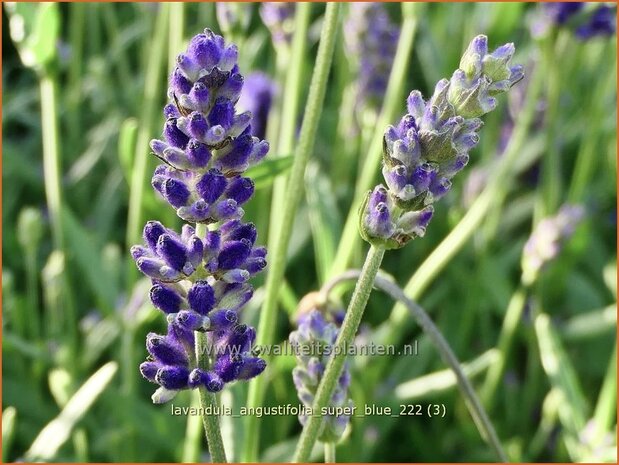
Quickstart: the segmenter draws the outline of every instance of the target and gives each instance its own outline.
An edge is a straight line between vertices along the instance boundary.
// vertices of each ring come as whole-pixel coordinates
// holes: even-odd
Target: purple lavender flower
[[[391,21],[387,12],[382,4],[368,2],[366,3],[351,3],[349,16],[344,26],[346,43],[350,58],[358,59],[358,93],[360,102],[379,107],[385,93],[397,46],[399,35],[399,28]]]
[[[238,107],[242,110],[250,111],[253,117],[251,125],[251,129],[253,134],[260,138],[265,137],[267,123],[270,110],[277,91],[277,86],[275,82],[265,74],[261,72],[255,72],[248,75],[246,80],[238,102]]]
[[[295,352],[297,365],[293,370],[293,379],[300,401],[308,408],[312,407],[315,395],[339,332],[339,328],[332,322],[329,322],[319,310],[313,309],[298,316],[298,329],[290,334],[289,339],[291,346]],[[326,415],[322,424],[319,440],[325,442],[335,442],[339,440],[350,420],[350,415]],[[330,403],[328,407],[352,407],[353,403],[348,394],[348,389],[351,379],[348,364],[346,364]],[[304,426],[307,421],[307,416],[300,414],[299,419]]]
[[[577,28],[576,33],[577,37],[583,40],[598,36],[612,36],[616,30],[616,9],[606,5],[601,5],[597,8],[596,8],[588,19],[586,23]]]
[[[553,21],[556,25],[563,25],[573,16],[581,11],[584,5],[582,2],[554,2],[552,3],[544,3],[542,6],[547,17]]]
[[[242,222],[242,205],[252,197],[254,189],[253,180],[242,175],[245,170],[262,159],[268,151],[268,144],[252,134],[252,112],[237,113],[235,106],[243,87],[243,77],[238,71],[236,46],[224,44],[224,39],[208,30],[192,39],[186,52],[178,56],[177,65],[170,77],[168,94],[171,102],[164,109],[166,119],[162,140],[150,141],[153,153],[165,163],[156,168],[151,184],[185,221],[210,225],[205,237],[198,237],[195,227],[185,224],[180,235],[156,221],[149,221],[144,228],[144,245],[133,246],[131,252],[139,269],[152,280],[150,298],[153,305],[165,314],[168,324],[166,335],[149,334],[146,339],[149,359],[140,366],[141,373],[148,380],[160,386],[153,396],[154,403],[166,402],[180,390],[202,386],[211,392],[219,391],[229,382],[250,379],[263,371],[267,363],[251,354],[251,347],[255,339],[255,329],[239,322],[241,310],[253,295],[253,288],[247,281],[266,266],[266,249],[255,245],[257,234],[253,224]],[[211,360],[209,371],[197,367],[194,351],[195,331],[207,332],[206,356]]]
[[[271,32],[273,43],[277,46],[284,45],[289,46],[291,41],[294,29],[294,18],[296,7],[294,3],[290,2],[263,2],[260,8],[260,15],[263,22]]]
[[[534,282],[542,269],[550,262],[558,256],[564,243],[571,237],[576,227],[584,217],[585,212],[583,206],[566,204],[561,207],[559,211],[555,216],[543,219],[538,223],[525,245],[522,257],[523,279],[528,284]]]
[[[366,241],[389,248],[399,248],[411,239],[423,235],[433,213],[432,204],[449,192],[452,178],[467,165],[469,158],[468,152],[477,145],[479,140],[478,131],[483,124],[479,117],[493,110],[497,104],[496,96],[507,91],[524,76],[522,66],[511,66],[510,62],[515,50],[513,44],[506,44],[489,53],[486,36],[477,36],[470,44],[462,57],[459,69],[455,71],[450,80],[444,79],[438,82],[433,95],[428,101],[424,101],[419,91],[412,91],[407,100],[407,112],[396,126],[389,126],[384,133],[383,174],[387,187],[380,185],[367,195],[360,218],[360,231]]]

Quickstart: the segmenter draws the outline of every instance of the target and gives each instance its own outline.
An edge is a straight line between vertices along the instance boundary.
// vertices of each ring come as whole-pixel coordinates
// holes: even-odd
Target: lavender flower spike
[[[289,340],[297,359],[297,365],[293,370],[293,380],[300,400],[306,407],[311,409],[317,389],[321,381],[326,365],[336,340],[339,330],[335,324],[328,321],[320,311],[315,308],[303,313],[299,317],[299,329],[290,334]],[[346,364],[344,370],[338,381],[337,387],[328,406],[329,414],[324,416],[318,440],[325,442],[337,442],[342,436],[350,420],[350,415],[345,414],[352,410],[353,403],[348,394],[348,388],[351,380],[348,366]],[[300,415],[299,420],[303,426],[309,418],[305,415]]]
[[[389,126],[384,133],[383,160],[383,175],[387,187],[379,186],[367,194],[360,215],[360,231],[363,238],[370,243],[390,249],[402,247],[410,240],[424,234],[433,214],[433,204],[449,191],[452,178],[468,164],[469,151],[476,146],[479,140],[478,132],[483,124],[479,117],[493,110],[497,104],[496,96],[507,91],[523,77],[523,67],[509,65],[515,49],[513,44],[506,44],[489,53],[486,36],[480,35],[473,39],[461,59],[459,69],[454,72],[450,80],[443,79],[437,83],[433,96],[426,102],[419,91],[412,91],[407,100],[407,112],[396,126]]]
[[[156,221],[149,221],[144,228],[144,245],[133,246],[131,252],[139,269],[152,280],[150,298],[153,305],[166,316],[167,335],[148,334],[146,344],[149,358],[139,366],[143,377],[160,386],[152,398],[155,403],[167,402],[181,390],[202,387],[211,392],[217,392],[230,382],[250,379],[264,371],[267,362],[251,354],[256,330],[239,322],[242,309],[252,296],[253,289],[248,280],[266,266],[266,249],[255,245],[257,234],[253,224],[242,222],[242,205],[253,197],[254,181],[241,175],[250,166],[260,161],[268,152],[268,144],[252,134],[252,113],[238,112],[235,107],[245,81],[238,68],[236,46],[225,44],[224,38],[207,29],[192,39],[186,52],[179,55],[176,66],[170,77],[168,94],[171,102],[163,109],[166,117],[162,139],[150,141],[152,150],[164,163],[156,168],[151,184],[185,221],[211,225],[203,238],[192,225],[184,224],[180,235]],[[204,354],[194,354],[195,331],[207,333]],[[209,359],[208,371],[198,367],[196,355]]]
[[[381,3],[365,2],[350,3],[350,13],[344,26],[347,49],[350,57],[357,60],[357,74],[359,103],[379,107],[385,94],[390,71],[392,67],[396,51],[399,35],[399,28],[391,21],[387,12]]]
[[[555,216],[543,219],[538,224],[527,241],[524,248],[522,258],[523,280],[525,283],[530,284],[534,282],[542,269],[550,262],[558,256],[564,243],[573,233],[579,222],[583,219],[585,212],[583,206],[566,204],[561,207],[559,211]]]
[[[275,46],[289,46],[291,42],[294,29],[294,17],[296,9],[295,3],[291,2],[263,2],[260,9],[260,15],[263,22],[271,32],[273,42]]]

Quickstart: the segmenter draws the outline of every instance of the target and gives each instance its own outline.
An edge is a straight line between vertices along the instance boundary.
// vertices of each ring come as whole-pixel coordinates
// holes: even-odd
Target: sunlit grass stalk
[[[203,428],[201,419],[195,415],[188,415],[187,419],[186,430],[181,461],[184,463],[195,463],[200,461],[201,442]],[[191,391],[191,407],[197,409],[200,405],[200,393],[197,391]]]
[[[56,76],[51,72],[45,71],[40,74],[40,83],[43,153],[44,182],[51,227],[52,237],[55,249],[61,254],[65,268],[68,259],[62,219],[64,204],[62,185],[62,159],[59,138],[57,96],[58,81]],[[77,328],[78,324],[73,295],[69,286],[67,273],[63,272],[58,278],[60,303],[64,315],[65,329],[69,338],[72,356],[74,356],[77,342]],[[70,363],[74,369],[76,364]]]
[[[183,43],[184,27],[185,23],[184,18],[185,5],[181,2],[175,2],[170,4],[169,32],[168,51],[168,69],[173,70],[176,63],[177,56],[179,50],[183,49]]]
[[[142,206],[147,180],[148,157],[150,151],[149,142],[153,135],[156,121],[161,118],[159,108],[159,96],[164,79],[163,74],[166,56],[165,52],[167,23],[169,14],[169,4],[163,3],[160,7],[153,33],[152,44],[150,50],[147,68],[145,74],[144,94],[141,108],[140,125],[138,133],[135,159],[131,176],[129,199],[129,206],[126,237],[127,244],[139,243],[143,221]],[[137,276],[137,272],[133,260],[129,256],[128,261],[128,288],[130,289]]]
[[[544,75],[537,70],[531,77],[524,107],[518,118],[511,138],[496,171],[492,175],[486,187],[464,216],[451,231],[416,270],[404,288],[405,295],[414,300],[418,300],[422,294],[454,256],[463,248],[485,218],[488,211],[493,205],[500,204],[507,193],[515,175],[513,168],[529,135],[529,128],[533,120]],[[380,343],[395,344],[400,341],[408,326],[408,313],[403,305],[398,303],[393,308],[388,320],[384,323],[385,337]]]
[[[324,463],[336,463],[336,444],[332,442],[329,442],[324,444]]]
[[[275,335],[278,296],[285,269],[288,246],[298,205],[303,193],[305,167],[314,148],[314,142],[323,105],[327,82],[332,60],[337,28],[340,5],[336,3],[328,3],[326,9],[317,57],[312,77],[299,140],[295,153],[294,162],[287,183],[279,232],[270,232],[276,236],[275,244],[269,246],[269,266],[266,287],[265,301],[261,311],[256,344],[261,347],[272,343]],[[257,417],[248,415],[246,425],[246,445],[244,449],[243,461],[255,461],[258,455],[259,433]],[[266,377],[260,376],[251,381],[248,396],[248,407],[260,407],[264,396]]]
[[[355,249],[362,242],[357,230],[357,224],[358,218],[356,206],[360,204],[363,196],[373,184],[381,165],[380,161],[382,156],[383,133],[386,126],[393,123],[399,111],[406,82],[406,76],[410,71],[409,66],[418,20],[418,11],[422,6],[421,4],[405,3],[402,6],[403,23],[382,109],[376,123],[371,143],[368,147],[366,160],[356,182],[355,193],[352,203],[353,207],[349,211],[331,270],[331,276],[339,274],[348,267]]]
[[[304,63],[307,50],[307,38],[309,26],[311,9],[311,3],[297,3],[295,18],[295,30],[291,50],[284,44],[277,47],[277,65],[278,77],[285,76],[285,81],[281,103],[279,134],[276,138],[277,142],[271,149],[271,156],[288,156],[293,152],[296,136],[297,122],[302,90]],[[277,234],[279,234],[282,216],[282,211],[288,178],[284,176],[279,176],[273,181],[270,215],[268,246],[271,250],[277,241]]]
[[[219,421],[219,415],[209,415],[202,413],[202,420],[210,454],[213,463],[223,463],[227,462]],[[204,332],[195,331],[195,354],[197,367],[203,369],[206,373],[209,369],[210,365],[207,336]],[[205,387],[201,385],[198,389],[200,406],[203,412],[218,406],[218,399],[216,394],[207,391]],[[201,238],[205,237],[208,229],[207,225],[201,223],[196,225],[195,231],[197,236]]]
[[[454,373],[459,387],[466,401],[467,407],[472,416],[481,435],[491,446],[501,462],[507,462],[507,455],[503,449],[493,426],[477,395],[454,352],[445,338],[424,309],[407,297],[397,284],[381,276],[376,276],[373,283],[375,287],[385,292],[393,299],[402,303],[432,342],[444,361]],[[351,270],[333,279],[325,285],[321,291],[325,298],[333,287],[343,281],[361,279],[362,273],[356,270]],[[352,339],[347,343],[352,344]]]
[[[354,339],[363,315],[385,252],[384,247],[371,246],[368,252],[349,304],[339,333],[316,393],[312,407],[312,411],[319,412],[328,405],[343,369],[347,351]],[[311,415],[308,419],[303,429],[295,453],[294,462],[308,462],[312,448],[318,437],[322,420],[321,415]]]

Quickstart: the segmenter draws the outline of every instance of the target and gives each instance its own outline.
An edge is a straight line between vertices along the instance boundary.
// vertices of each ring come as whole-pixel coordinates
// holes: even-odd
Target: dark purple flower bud
[[[449,179],[442,177],[444,178],[436,178],[430,186],[429,190],[433,196],[433,200],[435,201],[441,198],[448,192],[451,187],[452,183]]]
[[[253,139],[251,135],[246,135],[237,138],[228,145],[222,152],[222,156],[217,159],[214,166],[224,172],[243,172],[248,166],[248,161],[253,149]]]
[[[543,3],[542,6],[548,18],[558,25],[563,25],[574,15],[580,11],[585,4],[582,2],[554,2],[550,3]]]
[[[249,258],[246,262],[244,266],[245,270],[247,270],[251,275],[256,274],[264,269],[268,263],[264,258],[259,257],[255,258]]]
[[[179,148],[184,149],[189,140],[189,137],[179,129],[177,123],[179,119],[173,118],[169,118],[166,122],[164,129],[164,135],[166,142],[172,146]]]
[[[203,168],[207,166],[212,156],[211,152],[206,145],[202,143],[195,139],[191,139],[188,143],[185,153],[188,160],[194,168]]]
[[[162,184],[162,194],[164,197],[173,207],[178,208],[185,205],[189,199],[191,194],[189,190],[186,185],[182,182],[171,178],[167,178]]]
[[[198,193],[207,204],[212,204],[217,201],[226,189],[227,181],[224,175],[219,170],[212,169],[204,174],[196,185],[196,189]]]
[[[244,85],[244,79],[242,75],[238,73],[232,74],[220,88],[218,94],[219,97],[225,98],[229,100],[234,103],[238,100],[243,91]]]
[[[199,111],[204,112],[208,110],[210,103],[210,92],[204,83],[197,81],[193,86],[189,94],[189,100],[191,104],[194,109]]]
[[[243,359],[242,364],[239,371],[237,375],[237,379],[246,380],[252,379],[258,375],[263,372],[266,367],[266,361],[260,358],[256,357],[247,357]]]
[[[183,300],[177,291],[171,287],[163,284],[157,283],[150,289],[150,299],[154,306],[167,314],[173,313],[177,313],[180,309]]]
[[[209,71],[218,64],[222,54],[222,46],[211,31],[206,30],[204,34],[200,34],[194,37],[190,42],[187,54],[202,68]]]
[[[211,311],[215,304],[215,295],[212,287],[205,281],[196,281],[188,292],[188,300],[190,308],[194,311],[202,315],[206,315]]]
[[[152,333],[148,333],[146,341],[146,346],[148,351],[155,359],[164,364],[169,365],[185,365],[189,362],[187,356],[182,347],[170,337],[166,337]]]
[[[155,381],[163,387],[170,390],[178,390],[188,388],[188,383],[189,371],[186,367],[180,366],[164,366],[158,370],[155,379]]]
[[[218,375],[212,371],[206,372],[198,368],[196,368],[190,373],[189,377],[188,384],[190,388],[195,388],[200,386],[204,386],[208,391],[213,393],[221,391],[224,385],[224,383]]]
[[[242,356],[235,354],[220,356],[216,361],[213,367],[215,373],[221,378],[223,382],[229,382],[234,381],[237,377],[240,371],[242,364]]]
[[[170,78],[170,86],[175,95],[179,96],[184,94],[188,94],[191,90],[192,86],[191,82],[185,75],[178,66],[173,72]],[[183,56],[181,60],[185,60],[187,58]],[[180,65],[177,59],[177,63]]]
[[[156,248],[159,237],[167,232],[166,228],[158,221],[148,221],[143,230],[143,237],[145,242],[150,248],[154,250]]]
[[[206,120],[203,114],[199,112],[195,111],[189,115],[187,125],[187,129],[191,136],[191,137],[200,141],[206,140],[205,139],[209,130],[209,125]]]
[[[384,188],[380,189],[381,185],[371,193],[368,200],[367,209],[364,215],[362,227],[366,234],[370,237],[384,239],[389,239],[394,232],[394,226],[389,206],[387,202],[380,201],[384,196]]]
[[[233,125],[234,111],[234,107],[233,103],[229,100],[224,98],[218,98],[215,104],[211,109],[208,117],[208,121],[211,126],[215,126],[217,125],[221,126],[225,129],[229,129]]]
[[[141,373],[144,378],[151,382],[156,383],[155,378],[158,371],[162,366],[162,365],[156,362],[152,361],[147,361],[142,363],[141,363],[139,368]]]
[[[250,255],[251,251],[251,243],[246,240],[240,240],[238,241],[229,241],[223,244],[218,257],[218,261],[220,269],[225,270],[229,270],[241,267]]]
[[[226,331],[232,328],[238,321],[238,314],[232,310],[225,309],[214,311],[209,314],[210,324],[211,324],[210,329],[214,331]]]
[[[194,331],[205,330],[209,328],[210,324],[209,318],[192,311],[182,310],[176,316],[174,320],[175,323],[180,326],[184,329],[190,331]]]
[[[249,200],[252,196],[254,192],[254,185],[253,181],[249,178],[239,176],[233,179],[228,185],[226,192],[226,196],[236,201],[238,205],[241,205]]]
[[[231,199],[227,199],[219,202],[213,206],[211,213],[212,213],[212,217],[218,221],[224,220],[232,218],[237,218],[241,216],[243,211],[238,207],[236,201]]]
[[[187,261],[187,251],[185,246],[170,234],[166,233],[159,237],[156,247],[157,253],[161,256],[168,266],[177,271],[183,271],[184,268]]]

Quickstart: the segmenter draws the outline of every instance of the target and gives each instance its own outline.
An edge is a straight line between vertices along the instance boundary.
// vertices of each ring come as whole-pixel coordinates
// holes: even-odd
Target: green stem
[[[200,419],[195,415],[188,415],[187,419],[185,439],[183,447],[182,460],[183,463],[196,463],[200,461],[201,439],[202,430],[203,428]],[[191,398],[191,406],[196,408],[200,407],[200,397],[199,392],[193,391]]]
[[[420,326],[439,352],[443,360],[455,374],[458,385],[466,401],[466,405],[473,418],[482,437],[491,445],[501,462],[508,462],[507,456],[501,445],[495,430],[488,416],[474,390],[459,361],[447,341],[423,308],[407,297],[399,286],[390,280],[379,275],[374,278],[374,286],[388,294],[392,298],[402,303]],[[325,285],[321,293],[326,297],[331,289],[340,282],[361,278],[362,272],[355,270],[351,270],[335,278]]]
[[[508,305],[497,344],[498,352],[498,359],[488,370],[484,384],[482,388],[482,397],[487,408],[491,410],[494,406],[496,390],[504,373],[506,365],[513,343],[514,336],[522,316],[527,300],[528,288],[521,284],[520,286],[512,296]]]
[[[418,300],[421,295],[449,262],[464,246],[485,218],[487,213],[492,206],[501,204],[502,200],[505,196],[515,175],[514,167],[521,153],[521,149],[529,136],[528,130],[535,114],[538,102],[537,100],[544,77],[543,73],[536,71],[531,78],[524,108],[517,120],[514,131],[498,167],[491,175],[489,183],[465,215],[445,238],[417,269],[404,288],[405,294],[414,300]],[[403,305],[398,303],[394,307],[387,322],[382,325],[387,334],[381,342],[386,344],[398,342],[406,331],[408,320],[408,313]]]
[[[317,389],[312,411],[319,412],[328,405],[342,372],[348,350],[353,341],[356,334],[385,252],[383,247],[371,246],[366,257],[365,262],[356,285],[338,336],[321,381]],[[317,439],[320,429],[322,418],[318,415],[312,415],[308,420],[302,432],[294,457],[294,462],[306,462],[309,458],[313,446]]]
[[[199,389],[199,396],[200,406],[202,410],[202,420],[211,458],[213,463],[226,463],[227,461],[220,428],[218,415],[208,415],[203,413],[209,410],[216,410],[218,403],[217,396],[213,393],[208,392],[202,385]],[[203,332],[195,332],[195,348],[196,366],[207,372],[210,367],[210,362],[207,335]],[[208,229],[206,224],[196,224],[196,235],[201,238],[204,238]]]
[[[168,65],[170,70],[173,70],[176,63],[177,57],[183,45],[184,23],[184,11],[185,5],[181,2],[175,2],[170,4],[169,32],[168,53]]]
[[[337,463],[336,458],[336,445],[334,442],[324,443],[324,463]]]
[[[61,254],[65,268],[69,258],[66,251],[62,216],[64,205],[62,190],[62,160],[59,141],[58,112],[56,97],[58,83],[55,75],[44,71],[40,77],[40,86],[42,126],[43,161],[45,190],[50,219],[53,240],[55,249]],[[77,315],[73,297],[66,272],[59,277],[60,295],[60,304],[65,315],[66,330],[71,344],[72,353],[74,357],[77,344]],[[77,364],[69,363],[72,367],[76,368]]]
[[[409,72],[409,63],[412,52],[417,25],[417,9],[421,5],[409,3],[402,4],[403,23],[391,73],[385,95],[385,100],[380,115],[376,121],[375,130],[368,149],[365,163],[357,179],[352,206],[360,204],[365,193],[373,184],[381,164],[383,137],[385,127],[393,122],[397,115],[398,109],[403,106],[402,95],[406,81],[406,77]],[[351,208],[347,217],[330,274],[332,276],[342,273],[348,267],[355,249],[361,243],[357,228],[358,217],[356,208]]]
[[[265,346],[273,342],[275,334],[277,303],[279,291],[284,274],[288,247],[297,208],[303,192],[305,167],[312,152],[319,120],[323,106],[328,75],[330,70],[335,42],[340,4],[336,3],[327,3],[320,43],[313,73],[299,140],[287,186],[279,232],[272,231],[276,238],[275,243],[270,249],[271,256],[265,291],[265,300],[260,316],[257,345]],[[244,449],[243,461],[255,461],[258,455],[259,435],[257,417],[248,416],[246,426],[247,443]],[[266,379],[264,375],[256,378],[250,384],[248,396],[248,407],[259,407],[264,397]]]
[[[278,72],[283,71],[286,79],[281,108],[279,138],[274,146],[272,156],[288,156],[293,152],[297,125],[297,117],[301,96],[303,77],[304,62],[307,46],[307,37],[310,21],[311,3],[304,2],[297,5],[295,20],[295,34],[293,38],[292,51],[286,46],[277,47],[277,64]],[[273,183],[270,215],[268,248],[272,250],[277,244],[282,218],[282,211],[284,203],[288,178],[284,176],[277,176]]]
[[[128,216],[126,236],[127,246],[139,242],[142,228],[142,206],[146,185],[149,148],[149,141],[153,133],[155,120],[160,118],[159,114],[158,105],[162,82],[165,59],[165,47],[167,36],[165,32],[169,13],[169,4],[162,3],[155,25],[146,73],[146,81],[144,87],[144,94],[136,147],[136,154],[131,175]],[[128,283],[130,288],[138,275],[133,260],[129,256],[128,269]]]
[[[53,239],[55,248],[64,253],[64,238],[62,224],[61,213],[63,206],[63,200],[61,182],[61,157],[59,149],[58,136],[56,93],[57,84],[55,78],[46,73],[41,76],[40,83],[42,124],[43,154],[44,181]]]

